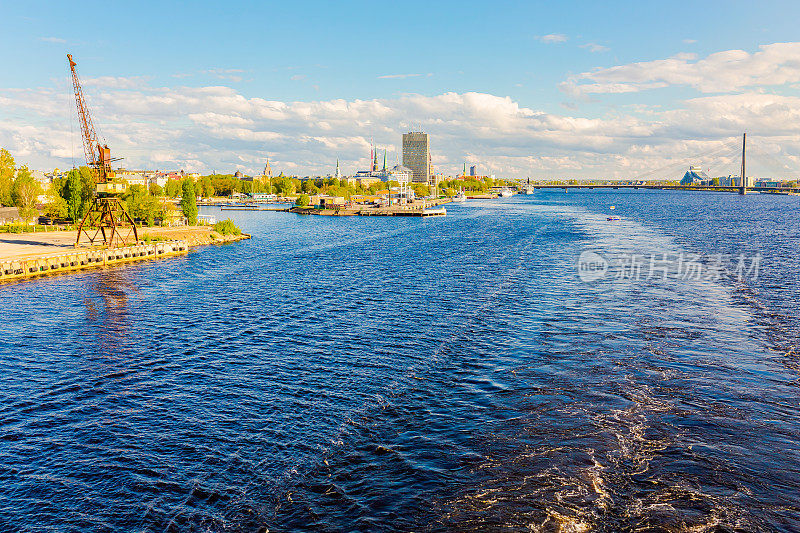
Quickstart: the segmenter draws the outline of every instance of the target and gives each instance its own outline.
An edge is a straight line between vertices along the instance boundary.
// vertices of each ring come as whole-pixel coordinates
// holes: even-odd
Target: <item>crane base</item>
[[[79,225],[77,239],[75,244],[76,248],[83,243],[93,246],[121,247],[138,244],[138,234],[136,226],[133,220],[124,208],[118,197],[95,197],[90,208]]]

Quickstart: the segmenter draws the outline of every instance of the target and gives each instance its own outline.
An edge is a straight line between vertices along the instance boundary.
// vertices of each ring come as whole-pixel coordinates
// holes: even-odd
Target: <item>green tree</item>
[[[15,170],[15,163],[14,159],[6,149],[0,147],[0,205],[5,206],[12,206],[13,204],[11,194],[14,180]]]
[[[200,183],[201,196],[208,198],[214,195],[215,191],[210,176],[203,176]]]
[[[196,196],[194,184],[191,179],[186,179],[183,181],[182,190],[181,207],[184,215],[187,219],[189,225],[195,225],[197,222],[198,209],[196,203]]]
[[[297,198],[296,203],[296,205],[300,207],[304,207],[308,206],[310,202],[310,198],[308,194],[302,194]]]
[[[149,194],[155,197],[160,197],[164,196],[164,189],[155,182],[152,182],[149,186]]]
[[[714,178],[713,178],[711,183],[713,187],[714,186],[718,186],[720,185],[720,181],[718,177]]]
[[[76,223],[82,216],[83,210],[81,175],[79,170],[73,169],[68,174],[67,178],[63,184],[60,194],[67,204],[67,217]]]
[[[30,171],[25,165],[18,169],[16,178],[14,181],[12,189],[12,200],[15,206],[19,208],[20,217],[28,222],[39,214],[36,208],[37,198],[42,192],[41,186],[36,181]]]
[[[147,195],[147,189],[141,185],[129,185],[123,198],[126,204],[126,209],[133,218],[141,218],[140,206]]]
[[[449,198],[455,197],[457,193],[455,189],[451,187],[446,187],[448,188],[444,189],[444,194]]]
[[[67,203],[59,194],[51,194],[48,202],[45,206],[45,214],[52,219],[65,219],[68,215],[68,208]]]
[[[165,185],[165,192],[167,197],[174,198],[181,194],[182,189],[181,182],[175,179],[169,179]]]
[[[415,196],[420,197],[424,197],[430,195],[430,190],[427,184],[417,183],[412,185],[412,189],[414,190]]]

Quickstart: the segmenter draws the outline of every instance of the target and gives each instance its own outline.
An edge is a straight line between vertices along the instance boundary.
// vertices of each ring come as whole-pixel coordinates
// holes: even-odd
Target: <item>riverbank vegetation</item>
[[[216,223],[213,227],[214,231],[222,235],[241,235],[242,232],[240,228],[235,225],[233,221],[230,218]]]

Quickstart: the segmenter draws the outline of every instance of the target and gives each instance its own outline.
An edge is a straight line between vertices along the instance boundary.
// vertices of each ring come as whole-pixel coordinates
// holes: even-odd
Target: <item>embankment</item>
[[[49,274],[60,273],[143,260],[165,258],[188,253],[191,247],[249,239],[251,235],[223,235],[203,226],[168,228],[140,228],[139,233],[140,242],[136,245],[114,248],[74,246],[77,235],[75,231],[64,231],[41,233],[4,234],[0,236],[0,282],[19,280]]]

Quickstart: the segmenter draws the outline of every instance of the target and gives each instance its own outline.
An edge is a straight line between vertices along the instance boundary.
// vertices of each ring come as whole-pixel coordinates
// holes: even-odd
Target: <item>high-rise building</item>
[[[477,176],[477,169],[476,165],[472,165],[471,167],[470,165],[470,170],[469,175],[473,177]]]
[[[410,132],[403,134],[403,166],[407,167],[412,170],[413,174],[412,182],[416,183],[429,183],[431,176],[431,162],[429,140],[428,134],[421,132]]]

